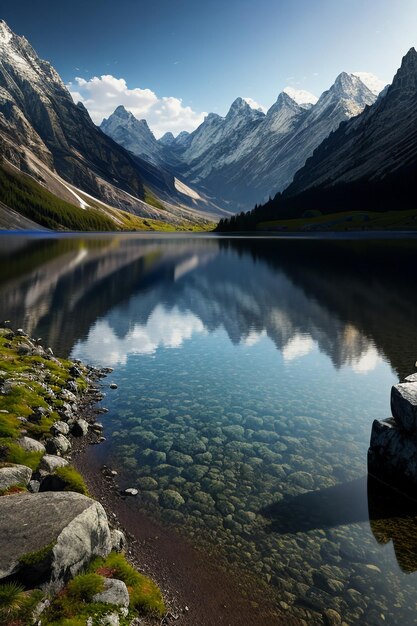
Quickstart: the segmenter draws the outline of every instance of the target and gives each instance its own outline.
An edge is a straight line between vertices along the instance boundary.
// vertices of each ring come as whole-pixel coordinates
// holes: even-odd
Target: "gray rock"
[[[96,602],[110,604],[117,606],[129,607],[129,594],[126,585],[123,581],[116,579],[105,579],[104,584],[104,590],[101,592],[94,595],[91,601]]]
[[[24,436],[20,438],[17,442],[24,450],[29,451],[40,452],[45,453],[45,445],[42,443],[32,438]]]
[[[405,382],[417,382],[417,373],[413,373],[415,374],[410,375],[405,378]]]
[[[407,486],[407,482],[411,486],[417,485],[417,440],[398,426],[394,420],[391,418],[383,421],[375,420],[372,426],[370,446],[368,453],[368,471],[379,478],[387,480],[393,483],[400,482],[404,490]]]
[[[40,482],[36,480],[31,480],[29,483],[28,488],[31,493],[38,493],[40,488]]]
[[[111,532],[111,536],[112,550],[114,550],[118,552],[121,552],[126,546],[126,538],[123,532],[117,529],[113,529]]]
[[[87,434],[89,426],[86,420],[85,420],[81,418],[72,423],[71,428],[71,433],[75,436],[84,436]]]
[[[120,620],[118,614],[114,613],[106,615],[102,618],[100,623],[104,626],[119,626],[120,624]]]
[[[124,492],[125,494],[131,496],[136,496],[138,494],[138,490],[134,488],[128,488],[124,490]]]
[[[39,467],[40,469],[49,473],[53,473],[57,468],[67,466],[69,461],[59,456],[55,455],[51,455],[45,454],[42,459]]]
[[[22,485],[27,486],[31,478],[32,474],[32,470],[27,466],[15,464],[17,465],[10,465],[12,466],[0,468],[0,489],[4,490],[16,485]]]
[[[71,447],[71,443],[64,435],[60,434],[49,439],[46,443],[46,451],[50,454],[64,454],[68,452]]]
[[[392,387],[391,394],[391,406],[392,414],[397,423],[407,432],[415,432],[417,429],[417,382],[407,382]]]
[[[60,421],[56,421],[53,425],[51,430],[53,434],[58,435],[58,434],[67,435],[69,432],[69,426],[66,422]]]
[[[111,536],[107,518],[104,510],[100,503],[80,494],[70,492],[21,494],[10,497],[0,498],[0,580],[18,572],[23,573],[20,559],[27,554],[41,549],[46,546],[53,545],[50,555],[47,572],[43,572],[42,585],[52,591],[62,588],[66,581],[84,569],[94,556],[107,556],[111,549]],[[31,579],[31,584],[38,584],[37,580]]]

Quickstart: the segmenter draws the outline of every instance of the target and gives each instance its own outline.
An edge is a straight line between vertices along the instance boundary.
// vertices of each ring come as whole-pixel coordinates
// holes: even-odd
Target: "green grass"
[[[11,169],[0,164],[0,201],[26,217],[45,227],[56,230],[110,231],[115,230],[115,224],[110,218],[96,209],[85,210],[59,198],[47,190],[29,176],[20,172],[16,172]]]
[[[0,489],[0,497],[14,494],[19,493],[27,492],[27,490],[26,486],[20,484],[16,484],[9,487],[5,489]]]
[[[162,203],[155,197],[149,189],[145,187],[144,190],[144,201],[148,204],[160,210],[161,210],[165,211],[166,209]]]
[[[260,222],[256,225],[256,231],[281,230],[291,232],[314,230],[342,231],[357,230],[416,230],[417,226],[417,210],[376,212],[368,211],[351,211],[293,219],[281,220],[275,220]]]
[[[30,468],[34,471],[38,468],[43,455],[43,452],[29,451],[25,450],[15,442],[4,439],[0,439],[0,449],[2,456],[1,460],[8,462],[8,463],[24,465]]]
[[[61,467],[56,470],[55,473],[58,476],[64,481],[66,485],[63,491],[67,491],[76,492],[87,496],[89,495],[87,487],[85,482],[82,476],[74,467],[70,466],[64,466],[66,467]]]
[[[33,623],[32,616],[33,612],[36,606],[43,597],[43,593],[39,590],[35,590],[31,592],[25,592],[22,586],[15,582],[0,583],[0,623],[4,626],[12,625],[15,626],[25,626]]]
[[[165,605],[160,591],[156,584],[150,579],[134,569],[122,554],[113,552],[106,558],[98,558],[93,561],[90,566],[89,571],[105,575],[114,578],[122,580],[128,588],[130,599],[130,606],[136,610],[141,615],[153,615],[162,616],[165,611]]]
[[[67,594],[71,599],[80,601],[91,602],[94,595],[103,591],[104,589],[104,578],[98,574],[92,573],[86,573],[74,577],[67,585]]]
[[[42,548],[36,551],[30,552],[25,554],[19,559],[19,563],[23,566],[30,567],[35,567],[40,564],[47,560],[51,556],[55,543],[55,542],[48,544]]]

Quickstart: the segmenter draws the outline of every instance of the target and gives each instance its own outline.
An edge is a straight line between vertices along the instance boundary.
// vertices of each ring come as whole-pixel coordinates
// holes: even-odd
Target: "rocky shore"
[[[24,626],[35,623],[39,626],[124,626],[136,624],[164,623],[166,609],[162,595],[156,584],[133,567],[126,558],[126,539],[124,533],[107,515],[102,505],[90,496],[82,476],[71,464],[72,453],[87,443],[99,443],[102,439],[102,426],[97,420],[97,413],[105,411],[96,407],[96,402],[103,397],[97,384],[110,370],[87,367],[81,363],[56,358],[50,348],[44,348],[41,341],[30,337],[21,329],[14,331],[4,325],[0,330],[0,623],[5,626]]]
[[[405,378],[404,382],[392,387],[391,392],[391,407],[392,417],[384,420],[374,420],[372,428],[370,444],[368,454],[368,470],[371,475],[380,480],[415,498],[415,492],[417,485],[417,374],[415,373]]]

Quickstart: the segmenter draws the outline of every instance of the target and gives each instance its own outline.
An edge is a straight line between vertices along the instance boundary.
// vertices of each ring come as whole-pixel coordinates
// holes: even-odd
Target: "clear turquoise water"
[[[282,608],[312,624],[323,624],[325,610],[335,609],[347,624],[416,624],[416,516],[413,510],[389,498],[373,484],[367,485],[366,453],[373,419],[389,416],[389,387],[411,371],[417,356],[416,303],[412,267],[416,246],[413,242],[221,241],[214,239],[90,238],[27,242],[7,253],[9,270],[0,288],[5,295],[2,314],[30,325],[32,334],[42,334],[55,349],[94,364],[115,368],[105,385],[116,382],[117,390],[107,390],[105,426],[108,460],[120,470],[121,487],[138,487],[138,503],[168,524],[172,524],[268,585]]]

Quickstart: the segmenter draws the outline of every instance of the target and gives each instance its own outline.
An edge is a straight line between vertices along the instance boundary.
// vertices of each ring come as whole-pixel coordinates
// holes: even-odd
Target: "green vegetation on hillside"
[[[58,230],[110,231],[115,230],[115,225],[111,219],[96,209],[85,210],[58,198],[29,176],[5,167],[0,163],[0,201],[26,217],[47,228]]]
[[[0,160],[0,202],[40,225],[53,230],[90,231],[145,231],[166,232],[187,231],[191,232],[208,231],[214,229],[214,224],[209,222],[198,224],[185,220],[179,223],[174,224],[155,219],[139,217],[126,211],[108,206],[78,191],[81,198],[90,206],[86,210],[59,198],[45,188],[30,176],[13,169]],[[164,206],[151,192],[146,191],[145,201],[159,210],[165,210]]]

